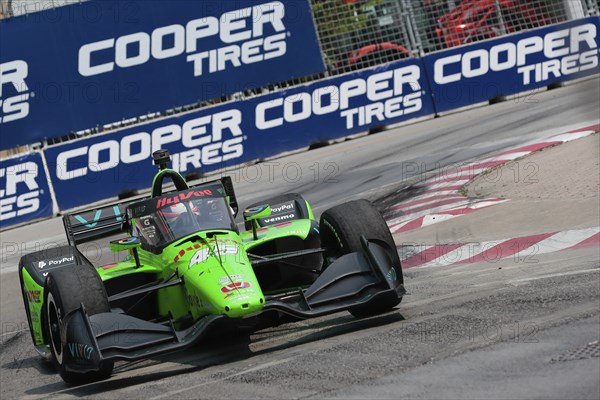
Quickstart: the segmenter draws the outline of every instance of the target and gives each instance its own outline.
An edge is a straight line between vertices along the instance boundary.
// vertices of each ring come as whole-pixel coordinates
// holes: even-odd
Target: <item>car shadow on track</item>
[[[191,352],[181,352],[132,363],[120,363],[116,365],[113,376],[107,380],[79,386],[69,386],[61,382],[54,383],[27,390],[26,395],[70,395],[80,397],[102,394],[128,387],[149,383],[175,376],[201,371],[209,367],[223,365],[306,344],[320,342],[324,340],[332,340],[342,335],[403,321],[404,317],[396,309],[387,313],[363,319],[356,319],[350,316],[342,316],[314,322],[296,329],[293,324],[285,324],[272,328],[265,339],[264,333],[257,343],[247,334],[232,334],[202,342]],[[155,371],[166,363],[170,363],[167,370]],[[138,371],[142,374],[131,376]],[[144,372],[145,367],[148,371]]]

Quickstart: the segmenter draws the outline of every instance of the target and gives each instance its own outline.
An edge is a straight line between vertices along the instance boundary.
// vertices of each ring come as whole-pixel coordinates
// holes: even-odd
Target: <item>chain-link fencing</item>
[[[540,1],[518,0],[465,0],[461,1],[447,0],[312,0],[314,15],[326,63],[331,73],[335,74],[369,67],[395,60],[427,53],[564,21],[576,16],[573,9],[580,9],[581,16],[594,15],[594,2],[585,1],[545,0]]]

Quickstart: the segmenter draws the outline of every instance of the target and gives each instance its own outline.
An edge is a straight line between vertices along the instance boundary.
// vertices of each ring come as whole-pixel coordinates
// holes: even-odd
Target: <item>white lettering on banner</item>
[[[2,183],[0,190],[0,221],[4,221],[13,218],[32,213],[38,210],[40,206],[39,195],[40,193],[39,186],[36,180],[38,176],[38,165],[33,162],[27,162],[4,168],[0,168],[0,179]]]
[[[137,132],[128,135],[119,140],[108,140],[62,152],[57,157],[56,176],[61,180],[69,180],[87,175],[90,171],[95,172],[105,171],[116,167],[121,163],[130,164],[149,159],[153,151],[160,149],[171,143],[180,143],[189,150],[173,155],[173,168],[183,173],[187,171],[190,166],[196,169],[200,169],[202,165],[211,165],[241,157],[244,151],[243,144],[244,139],[241,128],[242,118],[241,112],[235,108],[211,115],[203,116],[186,121],[182,125],[174,124],[159,127],[150,132]]]
[[[323,115],[340,111],[340,116],[345,119],[347,129],[351,129],[357,126],[363,126],[408,114],[414,113],[422,109],[422,92],[420,83],[421,71],[417,65],[410,65],[392,70],[374,74],[365,79],[358,78],[343,82],[338,86],[329,86],[318,88],[311,93],[302,92],[293,94],[284,99],[280,98],[258,104],[256,108],[256,128],[263,130],[281,126],[286,122],[291,123],[307,119],[314,115]],[[359,107],[351,107],[352,100],[365,96],[372,103]]]
[[[25,80],[28,76],[28,64],[22,60],[14,60],[16,61],[7,62],[0,64],[0,124],[22,119],[29,115],[29,100],[32,95],[29,91],[29,88]],[[17,94],[13,96],[6,98],[6,90],[5,86],[13,87]]]
[[[434,64],[434,81],[441,85],[460,81],[464,78],[472,78],[485,75],[490,71],[498,72],[516,68],[517,72],[522,75],[524,85],[572,74],[598,67],[598,53],[597,30],[595,24],[589,23],[570,28],[547,33],[543,36],[535,36],[524,38],[515,43],[509,42],[498,44],[489,49],[479,49],[438,59]],[[529,61],[532,56],[541,54],[549,60],[533,64]],[[584,45],[591,50],[580,51]]]
[[[144,64],[152,59],[161,60],[187,54],[186,61],[192,63],[194,76],[223,71],[230,66],[234,68],[283,56],[287,51],[287,33],[283,20],[286,11],[284,5],[279,0],[259,5],[227,12],[219,18],[212,16],[191,20],[184,26],[176,24],[157,28],[150,33],[140,32],[83,45],[79,50],[78,71],[83,76],[88,77],[113,71],[115,67],[128,68]],[[229,46],[198,52],[198,43],[205,39],[214,36]],[[94,63],[93,59],[106,58],[110,52],[110,62]],[[266,26],[270,26],[275,34],[265,37]]]

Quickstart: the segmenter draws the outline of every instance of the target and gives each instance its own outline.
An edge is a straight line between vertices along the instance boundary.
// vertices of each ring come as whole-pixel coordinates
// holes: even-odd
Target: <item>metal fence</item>
[[[412,0],[312,0],[314,15],[326,62],[331,73],[335,74],[364,68],[399,59],[487,39],[568,20],[576,16],[572,9],[581,9],[580,16],[593,15],[594,1],[584,1],[544,0],[540,1],[518,0]]]

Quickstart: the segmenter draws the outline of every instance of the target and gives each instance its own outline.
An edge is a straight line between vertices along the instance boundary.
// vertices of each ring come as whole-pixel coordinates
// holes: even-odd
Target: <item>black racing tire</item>
[[[79,308],[82,302],[89,316],[96,314],[111,311],[104,285],[96,271],[90,266],[76,265],[50,272],[45,281],[44,300],[44,321],[46,325],[46,330],[54,364],[61,377],[66,383],[76,385],[106,379],[111,375],[115,362],[103,362],[97,371],[79,373],[65,370],[64,353],[67,349],[63,339],[65,335],[61,335],[61,320],[69,313]]]
[[[325,269],[329,263],[346,254],[354,252],[363,251],[360,239],[361,235],[368,239],[377,239],[386,243],[392,251],[389,254],[392,264],[397,266],[397,278],[402,285],[403,281],[400,259],[391,233],[384,219],[377,209],[368,200],[355,200],[331,208],[322,213],[320,221],[321,246],[325,249]],[[398,304],[398,299],[393,296],[351,308],[349,312],[356,317],[360,318],[386,312]]]
[[[91,265],[87,259],[78,251],[76,247],[66,245],[64,246],[52,247],[39,251],[30,253],[22,256],[19,262],[19,280],[31,336],[33,345],[37,347],[37,343],[34,328],[34,321],[40,321],[43,339],[47,339],[46,327],[43,322],[44,319],[43,310],[40,310],[38,315],[32,316],[27,295],[24,279],[24,272],[27,272],[35,284],[43,287],[46,278],[43,274],[44,270],[38,266],[43,262],[50,260],[61,259],[65,257],[69,258],[73,257],[74,263],[82,265]],[[43,297],[40,301],[44,301]]]
[[[337,258],[345,254],[363,250],[360,239],[361,235],[368,239],[378,239],[384,241],[391,249],[395,250],[396,246],[390,231],[384,219],[377,209],[368,200],[355,200],[331,208],[322,213],[320,221],[320,228],[321,244],[326,250],[326,257]],[[394,265],[400,265],[400,259],[396,250],[390,255]]]

